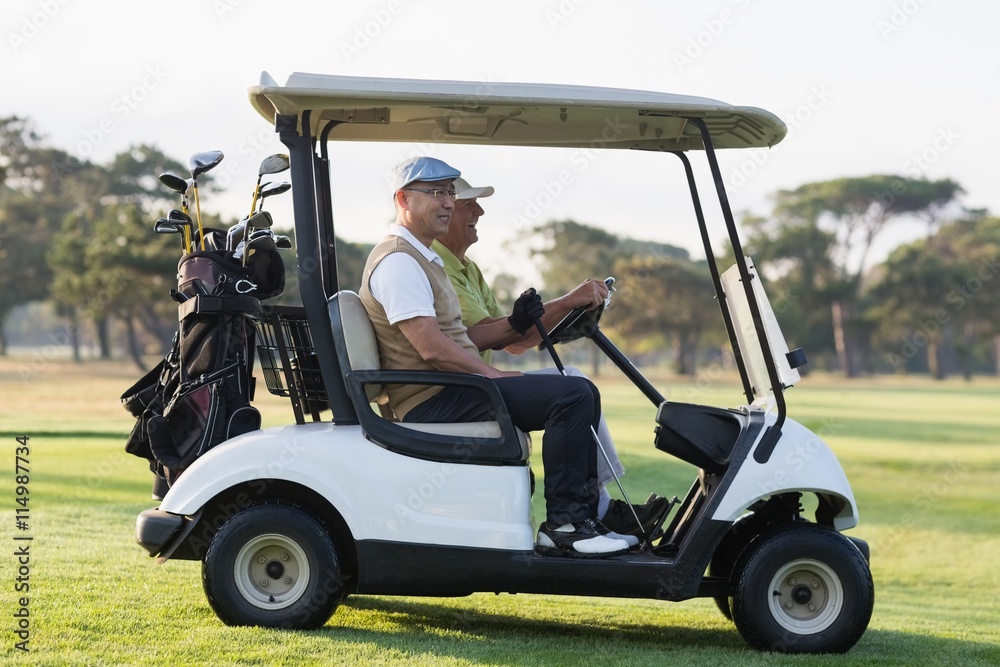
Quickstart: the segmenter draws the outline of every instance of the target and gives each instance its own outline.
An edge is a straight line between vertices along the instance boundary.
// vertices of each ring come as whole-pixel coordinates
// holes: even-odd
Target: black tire
[[[740,556],[753,539],[766,529],[768,521],[763,516],[756,514],[748,514],[735,521],[719,544],[710,562],[707,574],[713,577],[721,577],[733,581],[733,571]],[[716,596],[714,600],[719,610],[727,619],[732,620],[731,604],[732,600],[730,596]]]
[[[749,645],[761,650],[794,653],[846,652],[860,639],[867,627],[873,610],[874,587],[868,563],[854,544],[834,530],[809,523],[795,523],[776,528],[754,541],[739,559],[734,573],[737,583],[732,602],[732,615],[737,628]]]
[[[221,620],[228,625],[243,625],[297,629],[315,629],[325,624],[344,595],[344,582],[334,544],[322,523],[298,507],[280,504],[263,504],[250,507],[234,515],[224,523],[214,537],[205,555],[202,566],[203,586],[210,605]]]

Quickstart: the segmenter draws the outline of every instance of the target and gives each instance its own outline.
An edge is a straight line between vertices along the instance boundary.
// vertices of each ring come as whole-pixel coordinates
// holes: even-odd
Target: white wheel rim
[[[840,615],[844,602],[843,586],[840,579],[832,569],[822,562],[810,559],[800,559],[788,563],[776,572],[767,591],[769,608],[775,621],[785,629],[799,635],[815,634],[828,628]]]
[[[307,556],[302,548],[293,540],[283,535],[271,533],[256,537],[242,547],[234,562],[234,578],[237,588],[244,599],[258,608],[269,610],[282,609],[292,604],[301,597],[310,579],[310,570]]]

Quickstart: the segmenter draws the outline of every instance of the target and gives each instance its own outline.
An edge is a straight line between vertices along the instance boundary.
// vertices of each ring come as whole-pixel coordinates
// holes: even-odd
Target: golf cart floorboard
[[[360,567],[357,592],[363,594],[435,596],[447,597],[468,595],[475,592],[552,594],[681,600],[707,594],[703,589],[712,581],[701,581],[704,564],[680,561],[674,557],[639,551],[605,558],[582,558],[541,555],[533,551],[520,551],[412,544],[373,540],[357,542]]]

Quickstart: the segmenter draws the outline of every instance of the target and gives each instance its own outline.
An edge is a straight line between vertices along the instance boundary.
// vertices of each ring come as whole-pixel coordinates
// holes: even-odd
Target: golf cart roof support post
[[[322,225],[324,220],[329,220],[330,200],[322,201],[319,196],[323,189],[323,180],[328,180],[328,172],[317,171],[317,161],[314,151],[314,141],[309,132],[309,111],[303,111],[301,122],[301,135],[299,129],[299,117],[295,115],[276,115],[275,127],[283,144],[288,148],[291,162],[290,179],[297,185],[293,189],[293,209],[296,238],[297,268],[301,298],[309,323],[323,381],[336,424],[358,424],[358,419],[349,397],[333,344],[333,335],[327,309],[328,289],[336,288],[336,284],[326,286],[324,265],[330,260],[325,241],[334,234],[331,226]]]
[[[725,295],[705,219],[692,167],[690,161],[683,152],[671,152],[681,160],[684,167],[701,236],[708,266],[710,270],[717,299],[741,378],[745,394],[749,403],[753,401],[753,392],[741,350],[738,344],[734,325],[728,308],[725,303]]]
[[[320,134],[319,145],[319,155],[316,159],[316,173],[319,179],[317,198],[320,213],[319,224],[321,235],[326,234],[329,238],[322,239],[327,250],[326,257],[330,260],[325,263],[324,283],[330,296],[339,291],[339,266],[337,260],[336,238],[332,212],[332,198],[330,178],[330,168],[328,139],[331,131],[344,121],[330,120],[324,127]]]
[[[763,445],[768,444],[771,451],[780,436],[786,413],[786,407],[783,395],[783,386],[780,381],[761,313],[753,288],[749,271],[726,192],[714,146],[706,123],[700,118],[688,119],[699,128],[728,233],[734,252],[736,262],[763,355],[777,411],[777,419],[764,436],[764,440],[755,453],[755,459],[762,454],[768,458],[771,452]]]

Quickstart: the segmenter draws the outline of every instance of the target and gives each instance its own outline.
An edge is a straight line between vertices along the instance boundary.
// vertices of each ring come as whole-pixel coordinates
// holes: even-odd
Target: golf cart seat
[[[363,430],[370,440],[395,452],[431,460],[508,465],[525,465],[530,452],[530,438],[513,425],[496,385],[481,375],[427,371],[385,371],[380,369],[377,341],[373,327],[359,296],[352,291],[342,290],[329,299],[328,308],[337,356],[344,373],[345,384]],[[383,416],[384,409],[377,412],[372,405],[373,401],[386,408],[385,384],[461,385],[479,388],[487,395],[498,417],[498,421],[451,423],[403,423]]]

